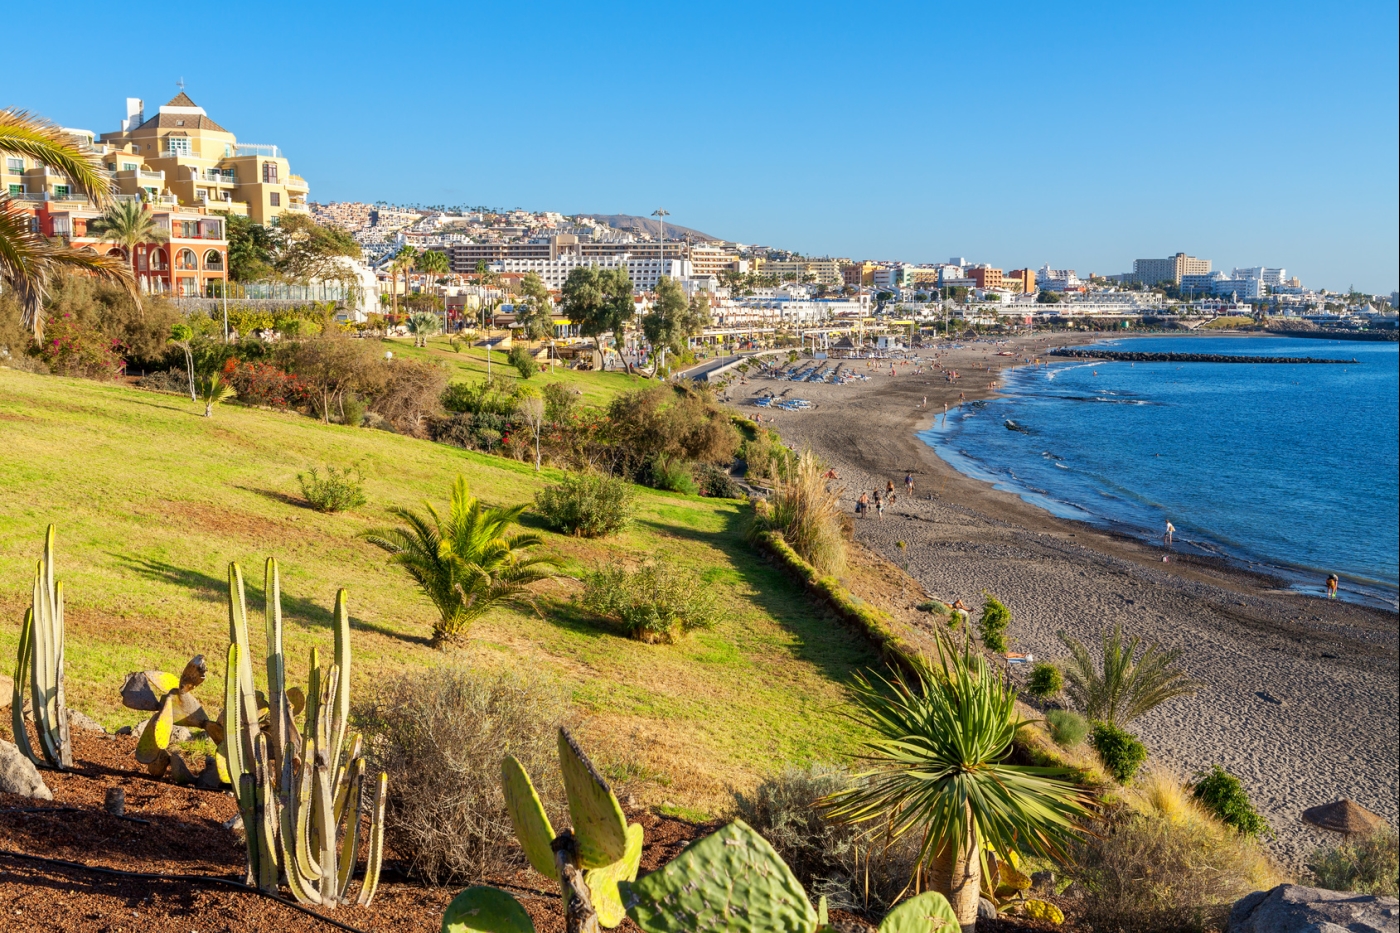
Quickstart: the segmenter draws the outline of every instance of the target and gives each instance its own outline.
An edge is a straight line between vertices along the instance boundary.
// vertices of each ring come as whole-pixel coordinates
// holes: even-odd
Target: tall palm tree
[[[1138,718],[1170,699],[1195,693],[1201,686],[1175,664],[1181,654],[1180,649],[1166,650],[1154,642],[1135,660],[1142,639],[1134,635],[1125,646],[1121,626],[1116,625],[1103,636],[1101,664],[1097,664],[1083,644],[1062,632],[1058,635],[1072,655],[1065,667],[1066,691],[1072,701],[1088,718],[1122,726]]]
[[[43,302],[53,277],[65,269],[80,269],[123,284],[139,305],[139,295],[126,260],[98,255],[90,249],[76,249],[52,242],[33,230],[29,213],[18,208],[6,193],[0,195],[0,284],[14,291],[21,304],[23,321],[38,340],[43,330]],[[21,110],[9,108],[0,110],[0,154],[24,155],[61,172],[87,192],[89,199],[99,206],[107,205],[112,199],[111,180],[103,171],[97,154],[81,151],[57,125]]]
[[[396,273],[402,271],[404,282],[404,293],[407,300],[409,287],[409,273],[417,266],[418,254],[417,249],[405,243],[395,254],[390,268]],[[397,312],[397,287],[392,290],[394,297],[394,312]]]
[[[873,765],[858,784],[825,802],[835,817],[850,822],[879,821],[879,832],[893,840],[913,831],[923,835],[914,881],[917,886],[927,872],[930,888],[946,896],[966,932],[976,923],[983,855],[986,848],[1055,857],[1078,831],[1077,821],[1088,816],[1089,796],[1072,782],[1066,769],[1007,764],[1014,733],[1023,722],[1015,713],[1016,690],[969,647],[959,651],[945,635],[940,641],[941,667],[928,665],[914,678],[857,677],[856,693],[864,721],[878,737],[866,743],[863,757]]]
[[[170,240],[167,231],[155,222],[152,214],[141,204],[133,199],[109,204],[101,215],[88,224],[88,232],[97,234],[102,241],[114,244],[122,249],[129,262],[134,262],[135,248],[142,243],[161,243]]]
[[[436,279],[447,275],[451,269],[450,262],[447,254],[439,250],[428,250],[419,256],[416,261],[417,270],[427,275],[429,283],[436,286]],[[435,288],[436,293],[440,295],[445,294],[441,288]],[[445,322],[446,312],[444,307],[443,316]]]
[[[454,484],[448,517],[444,518],[431,503],[425,503],[426,515],[396,506],[389,511],[403,523],[398,527],[368,530],[359,535],[390,554],[390,562],[401,566],[435,605],[440,617],[433,627],[433,644],[439,648],[461,639],[472,622],[502,601],[523,595],[529,584],[555,575],[555,565],[550,557],[529,554],[543,539],[531,532],[511,533],[527,505],[492,509],[471,495],[465,478],[459,476]]]

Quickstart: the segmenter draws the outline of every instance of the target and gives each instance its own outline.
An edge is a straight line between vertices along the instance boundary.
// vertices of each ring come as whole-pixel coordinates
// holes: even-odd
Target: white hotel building
[[[690,260],[635,257],[628,253],[606,256],[581,256],[574,254],[565,254],[553,259],[501,259],[490,265],[492,271],[506,273],[537,274],[547,289],[560,290],[571,271],[581,266],[592,266],[604,269],[625,268],[637,294],[655,291],[661,277],[666,276],[676,280],[684,280],[692,275],[692,266]]]

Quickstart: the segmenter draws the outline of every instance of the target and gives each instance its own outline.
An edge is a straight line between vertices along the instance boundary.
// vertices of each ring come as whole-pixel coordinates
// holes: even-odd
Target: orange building
[[[1000,289],[1004,288],[1002,269],[996,268],[984,265],[978,265],[968,270],[967,277],[972,278],[978,289]]]
[[[1026,268],[1009,271],[1003,277],[1003,282],[1014,283],[1011,287],[1025,294],[1033,294],[1036,290],[1036,275],[1034,270]]]

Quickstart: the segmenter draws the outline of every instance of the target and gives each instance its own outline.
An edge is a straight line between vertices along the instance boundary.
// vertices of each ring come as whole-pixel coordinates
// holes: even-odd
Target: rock
[[[1268,891],[1255,892],[1236,902],[1230,914],[1228,933],[1400,933],[1400,902],[1394,897],[1360,895],[1284,883]]]
[[[195,782],[196,776],[189,767],[180,753],[176,752],[170,755],[169,778],[177,784],[191,784]]]
[[[191,730],[183,726],[176,725],[172,727],[170,739],[170,743],[179,743],[188,741],[192,738],[192,734]],[[120,732],[117,734],[130,734],[139,740],[145,729],[149,723],[149,719],[130,728],[130,732]]]
[[[1047,894],[1053,894],[1056,881],[1056,877],[1053,871],[1036,871],[1031,874],[1032,889],[1038,893]]]
[[[196,781],[196,786],[202,789],[217,790],[223,785],[219,774],[215,756],[206,756],[204,768]]]
[[[129,725],[119,727],[115,734],[121,736],[130,736],[135,734],[135,727]]]
[[[12,698],[14,685],[12,678],[7,675],[0,674],[0,709],[7,709],[10,705]]]
[[[979,920],[996,920],[998,916],[997,908],[992,901],[985,897],[980,897],[978,903],[977,916]]]
[[[53,799],[53,795],[44,783],[33,763],[12,743],[0,739],[0,792],[15,794],[30,798],[49,801]]]
[[[70,728],[79,730],[106,734],[107,730],[99,722],[70,707],[67,710]]]
[[[179,678],[161,671],[145,671],[129,673],[120,691],[123,705],[131,709],[150,712],[156,712],[159,708],[161,698],[168,692],[177,688],[181,682]]]

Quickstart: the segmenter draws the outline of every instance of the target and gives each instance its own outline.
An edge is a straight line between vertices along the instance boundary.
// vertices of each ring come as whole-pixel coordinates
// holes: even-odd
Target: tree
[[[594,338],[597,346],[601,349],[601,334],[611,333],[619,342],[625,326],[634,314],[632,283],[624,266],[609,269],[592,266],[578,266],[571,271],[562,288],[564,314],[578,324],[582,336]],[[631,364],[626,363],[630,374]]]
[[[272,236],[275,247],[274,271],[288,280],[303,283],[311,281],[335,281],[348,282],[355,279],[355,273],[342,262],[343,258],[358,259],[361,255],[360,246],[349,232],[335,226],[318,224],[305,214],[285,213],[279,217],[278,224]]]
[[[223,213],[226,235],[228,239],[229,275],[231,280],[242,282],[257,281],[269,278],[273,272],[275,242],[266,227],[256,223],[246,216]]]
[[[534,438],[535,454],[535,468],[538,473],[541,468],[541,460],[540,437],[546,409],[545,401],[531,390],[526,394],[522,391],[517,404],[517,411],[520,416],[530,427]]]
[[[391,262],[391,270],[396,273],[402,271],[404,280],[404,294],[407,299],[409,288],[409,273],[416,267],[418,255],[417,249],[405,243],[395,254]],[[397,313],[397,287],[391,289],[394,297],[393,311]]]
[[[433,644],[439,648],[460,640],[472,622],[501,602],[523,595],[528,585],[556,574],[552,559],[529,553],[541,543],[541,537],[533,532],[509,533],[527,507],[523,504],[506,508],[488,508],[471,495],[465,478],[459,476],[454,484],[448,517],[444,518],[431,503],[425,503],[426,515],[396,506],[389,511],[403,523],[398,527],[365,531],[359,536],[390,554],[390,562],[403,568],[434,604],[440,615],[433,628]]]
[[[1042,304],[1052,304],[1059,303],[1063,300],[1060,295],[1045,289],[1042,289],[1037,293],[1036,302]]]
[[[417,270],[433,277],[444,277],[451,271],[450,260],[446,254],[438,250],[428,250],[417,259]]]
[[[1066,692],[1085,717],[1122,727],[1170,699],[1195,693],[1201,684],[1190,679],[1184,670],[1174,666],[1181,653],[1179,649],[1165,650],[1154,642],[1134,661],[1142,640],[1135,636],[1125,646],[1121,626],[1117,625],[1103,637],[1101,665],[1096,664],[1083,644],[1061,632],[1059,638],[1071,652],[1071,661],[1065,665]]]
[[[530,272],[523,279],[520,287],[521,299],[516,305],[516,321],[527,339],[540,340],[553,336],[552,301],[549,292],[536,272]]]
[[[215,372],[200,377],[197,381],[199,400],[205,403],[205,418],[211,417],[214,406],[236,396],[236,390],[231,386],[222,382],[219,373]]]
[[[143,205],[133,199],[110,204],[99,217],[93,219],[88,226],[89,233],[96,233],[103,242],[112,243],[120,247],[129,262],[133,262],[136,247],[142,243],[160,243],[169,241],[168,231],[154,222],[153,216]]]
[[[916,874],[929,869],[932,889],[948,898],[964,930],[976,923],[983,849],[1063,858],[1064,846],[1077,834],[1076,821],[1088,817],[1088,796],[1073,783],[1070,769],[1006,764],[1016,729],[1023,724],[1015,712],[1016,691],[969,646],[960,652],[945,635],[941,639],[941,667],[927,665],[912,678],[857,675],[856,696],[863,713],[861,718],[878,736],[864,745],[871,765],[859,784],[828,799],[825,804],[835,817],[850,822],[878,821],[878,832],[893,841],[912,831],[923,834]]]
[[[427,338],[439,332],[441,322],[437,315],[426,311],[416,311],[410,314],[406,322],[407,329],[414,335],[414,346],[426,347]]]
[[[655,299],[650,310],[642,319],[642,330],[655,351],[669,349],[674,353],[681,353],[685,346],[688,305],[679,282],[664,275],[658,282]]]
[[[66,270],[82,270],[122,285],[139,306],[140,298],[127,258],[102,256],[87,248],[77,249],[51,241],[32,228],[30,213],[15,207],[8,193],[0,194],[0,283],[14,292],[20,306],[22,323],[38,340],[43,334],[43,303],[55,275]],[[82,188],[93,203],[102,208],[112,201],[111,179],[103,172],[97,153],[80,150],[62,129],[46,120],[14,108],[0,109],[0,154],[29,157],[62,174]]]

